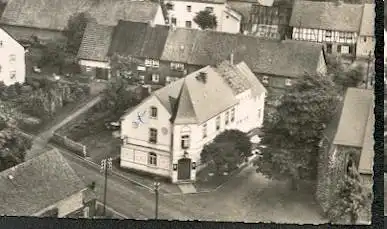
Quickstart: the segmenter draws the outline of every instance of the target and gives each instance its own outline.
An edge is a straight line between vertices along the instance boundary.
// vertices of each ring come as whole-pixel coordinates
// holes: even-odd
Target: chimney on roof
[[[230,57],[230,64],[233,65],[234,65],[234,54],[235,53],[231,52]]]
[[[199,73],[196,77],[196,79],[200,82],[206,83],[207,79],[207,73],[205,72],[199,72]]]

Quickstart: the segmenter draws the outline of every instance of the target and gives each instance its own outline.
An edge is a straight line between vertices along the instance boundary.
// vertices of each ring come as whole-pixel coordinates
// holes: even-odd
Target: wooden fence
[[[87,151],[86,146],[71,139],[65,136],[59,135],[58,133],[54,133],[52,137],[51,136],[50,141],[71,151],[74,152],[80,156],[85,157],[89,156],[88,155]]]

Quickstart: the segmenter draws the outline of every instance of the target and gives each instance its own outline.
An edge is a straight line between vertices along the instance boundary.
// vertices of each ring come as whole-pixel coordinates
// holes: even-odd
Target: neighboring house
[[[261,126],[263,121],[264,107],[264,102],[266,95],[266,90],[244,62],[233,64],[225,61],[215,67],[207,66],[154,92],[143,102],[126,113],[121,119],[121,137],[123,141],[121,148],[121,167],[135,169],[170,178],[172,182],[195,181],[197,168],[200,164],[200,154],[204,145],[212,141],[218,134],[227,129],[238,129],[245,132]],[[138,115],[142,117],[140,122]]]
[[[358,39],[359,31],[363,9],[363,5],[357,4],[348,4],[340,2],[303,1],[295,1],[293,7],[292,15],[290,21],[290,26],[293,27],[292,39],[297,40],[324,43],[326,53],[338,55],[345,57],[354,58],[356,54],[356,43]]]
[[[345,97],[344,102],[339,106],[336,116],[327,127],[325,132],[325,136],[321,144],[321,149],[318,170],[318,177],[316,197],[325,212],[328,210],[329,206],[335,199],[335,194],[336,186],[347,171],[349,166],[355,166],[360,174],[362,184],[372,192],[373,177],[374,140],[373,136],[375,120],[374,111],[374,94],[373,90],[353,88],[348,88]],[[360,221],[371,221],[371,208],[365,209]]]
[[[43,41],[50,40],[56,40],[64,38],[62,31],[64,31],[71,16],[84,11],[87,15],[96,20],[99,24],[110,25],[115,25],[119,19],[146,22],[151,21],[156,24],[165,24],[165,20],[162,13],[161,6],[157,3],[145,1],[138,1],[116,0],[107,1],[81,0],[27,0],[13,0],[8,2],[0,21],[4,28],[18,40],[30,40],[33,36]]]
[[[11,85],[15,83],[25,83],[25,51],[24,47],[13,38],[13,37],[0,27],[0,82],[4,83],[7,86]]]
[[[166,0],[165,2],[168,12],[169,18],[168,20],[170,25],[173,25],[177,27],[183,27],[187,28],[200,29],[198,25],[193,21],[198,12],[205,10],[211,11],[216,17],[217,21],[217,26],[215,30],[220,32],[235,33],[240,33],[241,29],[240,25],[242,20],[242,15],[232,9],[227,5],[226,0]]]
[[[113,31],[108,27],[92,25],[92,29],[86,29],[78,57],[82,68],[91,70],[96,64],[88,62],[90,54],[96,52],[99,66],[105,65],[108,69],[110,57],[116,54],[130,57],[134,60],[132,64],[131,74],[135,77],[139,77],[147,84],[165,85],[201,68],[208,65],[215,65],[232,57],[236,62],[245,61],[262,83],[270,87],[283,88],[291,85],[293,81],[305,74],[316,75],[326,75],[326,64],[322,45],[289,40],[283,41],[271,41],[257,37],[211,31],[205,31],[156,25],[150,25],[144,23],[120,21]],[[106,43],[111,39],[111,44]],[[106,58],[106,50],[109,50]],[[94,28],[100,30],[95,32]],[[108,34],[110,30],[112,35]]]
[[[56,150],[49,150],[35,157],[4,171],[0,172],[0,195],[2,199],[0,206],[0,215],[17,216],[35,216],[68,217],[79,216],[88,218],[94,213],[95,207],[95,195],[88,190],[86,186],[76,173],[70,166],[64,157]]]
[[[361,23],[359,35],[357,43],[356,54],[358,58],[372,58],[374,55],[375,40],[374,28],[375,30],[374,24],[375,26],[375,4],[365,4],[364,6]]]
[[[265,6],[254,4],[251,11],[248,24],[248,34],[256,36],[282,40],[286,38],[290,38],[292,33],[289,24],[290,19],[292,10],[291,5],[283,5]]]

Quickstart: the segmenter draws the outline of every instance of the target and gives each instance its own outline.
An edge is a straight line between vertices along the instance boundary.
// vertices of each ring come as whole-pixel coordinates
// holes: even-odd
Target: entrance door
[[[191,159],[183,158],[178,161],[178,180],[188,180],[190,179],[191,171]]]

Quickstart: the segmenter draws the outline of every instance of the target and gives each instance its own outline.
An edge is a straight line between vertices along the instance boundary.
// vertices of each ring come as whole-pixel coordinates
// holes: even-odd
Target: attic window
[[[285,82],[286,87],[287,86],[291,86],[292,84],[291,79],[286,79]]]

